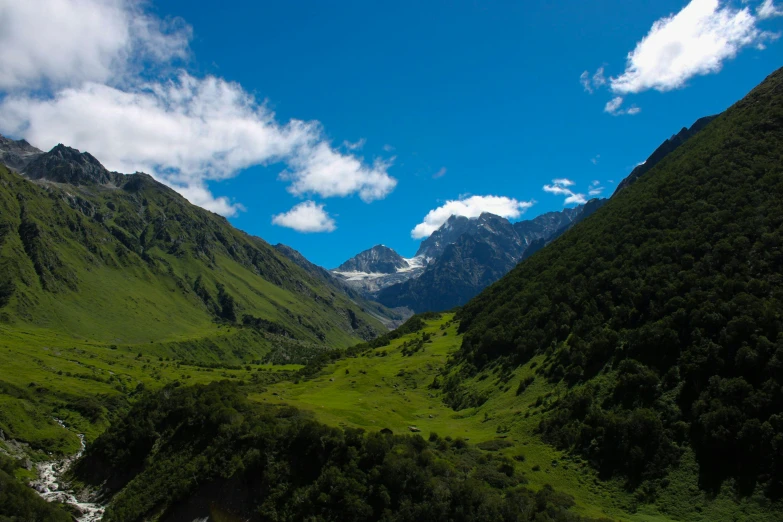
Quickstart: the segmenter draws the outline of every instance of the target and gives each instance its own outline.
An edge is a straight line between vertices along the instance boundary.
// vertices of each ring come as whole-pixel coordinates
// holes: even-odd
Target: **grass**
[[[223,288],[234,304],[237,323],[247,314],[283,325],[300,341],[332,348],[346,348],[365,338],[385,332],[385,327],[360,304],[354,302],[329,281],[312,276],[264,242],[233,228],[225,219],[194,206],[165,187],[151,180],[143,191],[94,187],[70,187],[61,194],[59,188],[32,183],[0,166],[0,227],[0,284],[10,280],[13,289],[4,306],[0,306],[0,324],[45,329],[80,340],[119,344],[131,344],[211,337],[215,319],[219,315],[218,288]],[[95,211],[84,212],[65,202],[76,196]],[[195,291],[198,279],[202,293]]]
[[[111,420],[114,401],[127,408],[126,398],[133,400],[137,387],[156,388],[173,381],[193,384],[228,379],[249,383],[250,398],[261,403],[286,403],[313,412],[319,420],[329,425],[409,433],[412,427],[426,437],[433,431],[442,437],[462,438],[486,451],[511,456],[534,490],[547,484],[574,497],[577,511],[583,515],[639,522],[659,522],[675,520],[775,520],[759,508],[760,499],[750,498],[738,501],[725,492],[711,499],[698,488],[696,463],[692,455],[686,455],[682,466],[669,476],[670,483],[652,504],[623,489],[620,481],[602,481],[587,463],[545,444],[535,431],[547,408],[565,391],[534,374],[540,359],[536,357],[510,375],[494,374],[488,378],[471,380],[468,386],[490,398],[479,407],[455,411],[444,404],[441,391],[430,387],[462,340],[452,314],[444,314],[440,319],[428,321],[423,331],[408,334],[364,355],[339,360],[311,380],[297,380],[295,372],[301,365],[257,364],[270,347],[263,342],[254,342],[252,330],[213,325],[194,337],[172,337],[156,343],[116,344],[83,340],[41,328],[16,328],[0,324],[0,427],[7,436],[30,445],[29,456],[35,461],[51,458],[48,453],[69,454],[79,449],[75,432],[85,433],[88,443],[105,430]],[[432,336],[422,349],[406,356],[402,351],[424,332]],[[60,418],[70,427],[66,431],[52,419]],[[8,449],[7,443],[0,442],[0,449]]]
[[[724,495],[712,500],[698,489],[695,462],[689,467],[687,463],[672,475],[670,485],[655,504],[646,504],[624,489],[620,481],[602,481],[588,464],[579,458],[559,451],[543,442],[535,431],[548,406],[566,389],[556,387],[534,373],[534,368],[542,361],[539,357],[518,368],[509,380],[497,376],[469,383],[490,398],[482,406],[459,411],[452,410],[443,403],[441,392],[429,387],[444,367],[450,354],[460,346],[461,340],[451,314],[444,314],[440,320],[428,321],[423,332],[432,334],[432,342],[424,344],[424,349],[407,356],[403,354],[403,344],[421,336],[421,332],[406,335],[365,355],[340,360],[329,366],[315,379],[294,383],[282,381],[271,385],[264,392],[251,394],[253,400],[270,403],[285,403],[313,412],[319,420],[330,425],[356,427],[372,430],[387,428],[397,433],[408,433],[413,426],[426,438],[432,431],[441,436],[461,437],[476,445],[514,457],[518,469],[525,474],[532,488],[537,489],[547,484],[576,498],[578,512],[585,515],[640,522],[654,522],[674,520],[773,520],[752,498],[740,503]],[[533,375],[535,379],[517,396],[518,383]]]
[[[270,349],[266,344],[258,342],[252,344],[254,332],[239,328],[214,327],[196,338],[172,338],[165,342],[116,345],[78,339],[43,329],[29,328],[21,329],[0,325],[0,427],[8,437],[30,445],[38,459],[46,458],[45,453],[71,454],[78,450],[78,440],[74,432],[84,433],[88,441],[94,440],[107,426],[111,418],[110,406],[115,403],[121,405],[140,385],[146,388],[156,388],[173,381],[194,384],[226,379],[255,384],[283,378],[299,369],[301,365],[281,365],[259,364],[258,360]],[[54,417],[63,420],[73,431],[65,430],[55,422]],[[194,362],[183,363],[183,357]]]

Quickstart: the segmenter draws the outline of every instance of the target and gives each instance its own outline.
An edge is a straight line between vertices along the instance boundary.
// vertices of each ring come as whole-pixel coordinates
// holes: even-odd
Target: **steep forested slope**
[[[557,401],[539,427],[549,442],[582,454],[607,476],[622,475],[632,488],[644,481],[652,489],[666,485],[661,479],[686,450],[695,452],[704,488],[718,488],[728,477],[742,494],[757,488],[773,498],[783,495],[783,179],[783,70],[779,70],[744,98],[611,199],[605,207],[535,255],[464,307],[459,317],[465,337],[456,365],[465,377],[499,366],[513,367],[540,353],[547,358],[536,370],[552,381],[566,381],[572,389]],[[456,398],[469,382],[456,383],[450,392]]]

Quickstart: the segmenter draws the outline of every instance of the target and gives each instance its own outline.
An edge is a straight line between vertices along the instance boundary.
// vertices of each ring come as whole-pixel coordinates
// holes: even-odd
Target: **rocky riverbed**
[[[37,466],[39,478],[29,484],[45,499],[51,502],[59,502],[67,504],[71,507],[75,514],[77,522],[97,522],[102,519],[105,506],[94,503],[80,501],[74,492],[68,488],[67,484],[63,482],[63,477],[73,462],[81,456],[85,447],[84,436],[79,434],[81,448],[77,454],[61,460],[45,462]]]

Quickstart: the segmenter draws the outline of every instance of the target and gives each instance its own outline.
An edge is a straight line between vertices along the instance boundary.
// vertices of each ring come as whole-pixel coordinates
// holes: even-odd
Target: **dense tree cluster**
[[[357,348],[381,348],[387,346],[396,339],[412,333],[418,332],[426,326],[426,321],[431,320],[439,319],[442,314],[435,312],[425,312],[411,317],[404,323],[396,329],[358,346]]]
[[[115,494],[103,520],[141,521],[158,512],[160,520],[197,518],[209,513],[250,520],[418,521],[422,520],[489,521],[574,521],[582,519],[569,511],[574,501],[546,486],[536,493],[522,486],[524,481],[509,458],[473,448],[461,439],[395,435],[389,432],[366,433],[362,430],[330,428],[287,406],[265,407],[250,403],[237,385],[226,382],[194,387],[168,387],[139,401],[130,413],[98,439],[76,466],[75,473],[88,483],[102,484]]]
[[[688,444],[696,453],[705,487],[717,487],[726,477],[734,477],[742,490],[749,491],[760,483],[772,497],[783,494],[783,171],[783,73],[782,69],[614,198],[604,208],[525,262],[465,307],[459,316],[465,336],[459,361],[477,371],[493,363],[514,367],[536,354],[547,353],[547,361],[536,370],[555,382],[564,381],[572,388],[540,426],[545,437],[559,446],[581,452],[606,474],[626,475],[630,484],[661,476]]]

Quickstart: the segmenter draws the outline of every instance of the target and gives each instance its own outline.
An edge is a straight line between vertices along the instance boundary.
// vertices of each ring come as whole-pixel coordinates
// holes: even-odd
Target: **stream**
[[[80,449],[76,454],[61,460],[44,462],[38,465],[39,478],[29,485],[38,492],[41,497],[50,502],[59,502],[67,504],[74,510],[77,522],[97,522],[102,519],[105,506],[93,503],[80,502],[72,490],[67,489],[66,485],[61,482],[61,478],[72,464],[76,460],[81,456],[85,448],[84,434],[78,434],[80,442]],[[61,421],[57,420],[59,424],[65,427]]]

